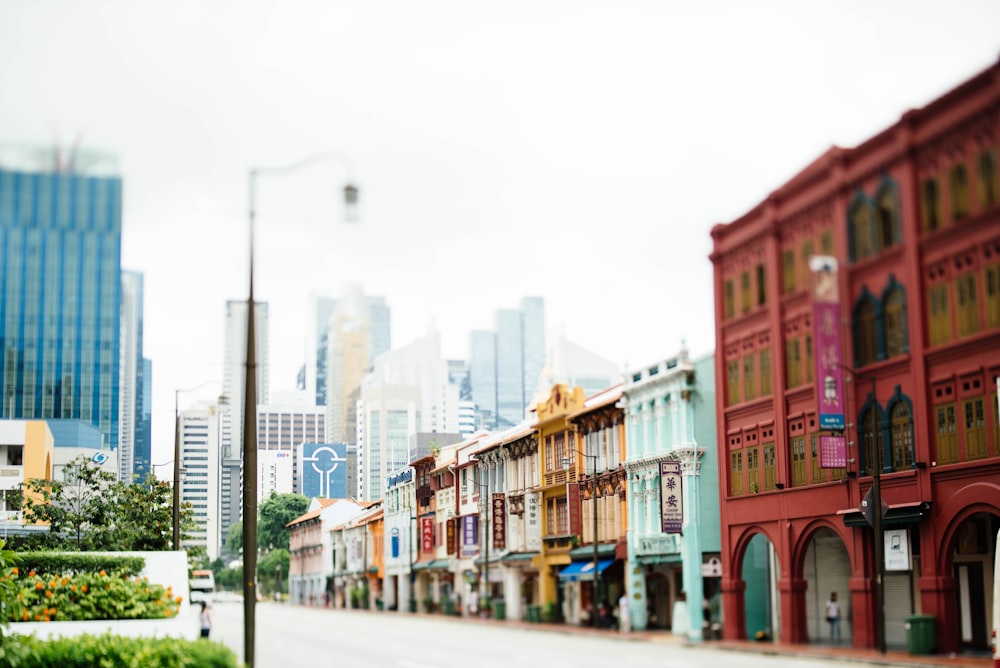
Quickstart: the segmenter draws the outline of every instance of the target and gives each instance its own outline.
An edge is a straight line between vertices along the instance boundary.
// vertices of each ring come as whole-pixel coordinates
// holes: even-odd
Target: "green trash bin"
[[[541,606],[535,605],[528,605],[527,608],[527,621],[530,623],[541,623]]]
[[[450,598],[443,598],[442,601],[442,611],[444,615],[449,616],[454,616],[456,613],[456,609],[455,602]]]
[[[493,616],[494,620],[505,620],[506,614],[505,605],[505,601],[500,599],[495,599],[491,601]]]
[[[935,615],[910,615],[905,618],[905,624],[908,652],[913,655],[924,655],[931,654],[936,650],[935,627]]]

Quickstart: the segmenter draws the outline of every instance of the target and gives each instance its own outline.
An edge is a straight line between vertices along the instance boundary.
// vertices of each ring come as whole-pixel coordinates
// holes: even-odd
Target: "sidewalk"
[[[890,650],[883,654],[869,648],[854,648],[847,645],[812,644],[788,644],[777,642],[767,642],[715,640],[698,643],[692,643],[667,631],[635,631],[628,633],[590,627],[565,624],[533,623],[511,620],[500,621],[467,617],[452,618],[473,623],[495,624],[522,629],[565,634],[606,636],[632,642],[658,642],[711,649],[739,652],[821,659],[882,665],[921,668],[932,666],[962,668],[993,668],[992,658],[988,655],[913,655],[901,650]]]

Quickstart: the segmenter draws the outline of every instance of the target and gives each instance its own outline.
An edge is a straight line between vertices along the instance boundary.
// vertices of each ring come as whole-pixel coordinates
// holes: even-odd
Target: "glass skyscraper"
[[[107,447],[117,449],[119,424],[119,339],[120,335],[122,182],[119,176],[92,176],[62,165],[51,159],[48,170],[13,168],[0,156],[0,375],[4,417],[32,419],[81,419],[99,429]],[[106,158],[92,153],[87,159],[104,162]]]

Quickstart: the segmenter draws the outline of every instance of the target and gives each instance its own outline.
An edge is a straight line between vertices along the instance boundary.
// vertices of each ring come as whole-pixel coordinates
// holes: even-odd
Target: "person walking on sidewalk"
[[[840,605],[839,605],[836,592],[831,592],[830,598],[826,603],[826,618],[830,628],[830,638],[832,642],[838,642],[841,640],[840,617]]]
[[[205,601],[200,601],[200,637],[205,639],[209,638],[212,623],[211,622],[211,617]]]
[[[618,610],[620,631],[623,633],[629,633],[631,630],[631,618],[630,603],[627,594],[623,593],[619,599],[618,603],[619,611]]]

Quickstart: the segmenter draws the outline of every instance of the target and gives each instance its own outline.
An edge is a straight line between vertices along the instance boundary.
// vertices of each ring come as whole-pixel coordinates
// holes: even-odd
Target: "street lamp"
[[[881,437],[877,422],[877,409],[876,378],[872,375],[859,373],[850,367],[838,363],[841,369],[845,371],[854,379],[859,378],[869,381],[872,403],[870,410],[870,425],[872,436],[872,496],[871,523],[873,530],[875,580],[876,634],[876,649],[883,655],[886,651],[884,604],[884,573],[885,569],[881,487],[882,452]]]
[[[595,628],[599,627],[598,608],[599,603],[598,538],[597,493],[598,482],[597,477],[597,469],[598,455],[590,455],[571,448],[571,451],[594,462],[592,477],[593,488],[591,493],[593,522],[593,583],[592,622]],[[570,464],[570,457],[566,454],[562,460],[563,470],[568,472]]]
[[[179,394],[183,393],[192,392],[214,383],[218,381],[207,381],[196,386],[189,388],[175,389],[175,428],[173,472],[172,517],[172,548],[175,552],[180,549],[180,526],[179,522],[180,498],[180,486],[182,470],[181,465],[179,404]]]
[[[248,171],[249,217],[249,288],[246,341],[246,372],[244,378],[244,400],[242,445],[243,481],[242,509],[243,523],[243,582],[244,604],[244,662],[247,668],[254,668],[254,642],[256,594],[255,585],[257,526],[257,447],[256,428],[257,388],[255,344],[254,253],[256,206],[256,183],[259,176],[284,176],[320,162],[335,161],[344,164],[350,177],[351,166],[344,156],[335,152],[324,152],[310,156],[285,166],[277,167],[254,167]],[[343,189],[345,205],[345,219],[350,222],[356,220],[358,189],[349,183]]]

